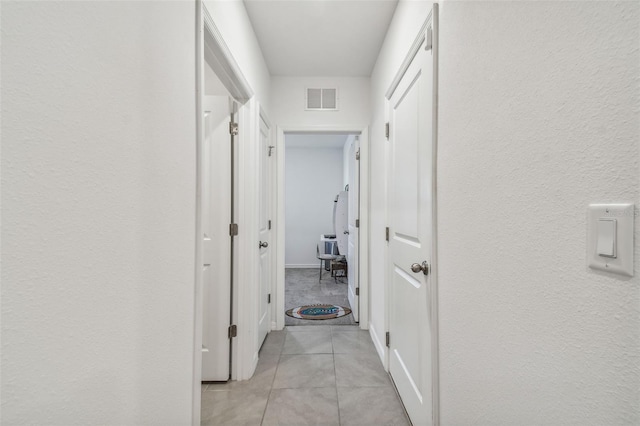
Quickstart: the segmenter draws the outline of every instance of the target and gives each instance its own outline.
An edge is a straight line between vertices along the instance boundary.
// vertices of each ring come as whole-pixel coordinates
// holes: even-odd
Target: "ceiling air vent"
[[[306,88],[306,110],[338,110],[337,95],[337,88]]]

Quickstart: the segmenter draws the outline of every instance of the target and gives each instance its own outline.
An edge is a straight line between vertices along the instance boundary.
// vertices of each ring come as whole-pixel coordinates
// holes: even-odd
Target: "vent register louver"
[[[338,110],[337,95],[337,88],[306,88],[306,110]]]

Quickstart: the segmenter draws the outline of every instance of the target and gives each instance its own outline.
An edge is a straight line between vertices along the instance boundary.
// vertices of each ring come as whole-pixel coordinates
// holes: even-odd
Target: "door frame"
[[[353,187],[357,188],[356,201],[357,211],[356,222],[361,214],[360,207],[360,162],[359,158],[360,152],[360,138],[358,134],[352,137],[351,146],[353,149],[353,156],[350,147],[347,157],[349,162],[354,165],[353,175],[354,177],[354,186],[352,184],[350,175],[348,178],[348,204],[351,203],[352,193]],[[347,222],[347,227],[349,230],[349,239],[354,238],[354,249],[356,258],[359,262],[360,239],[360,231],[359,226],[354,225],[355,230],[353,238],[351,234],[351,223],[349,216],[351,208],[349,204],[349,212]],[[347,268],[347,300],[351,294],[351,290],[349,274],[353,273],[353,279],[359,286],[360,278],[359,263],[356,268]],[[357,307],[351,306],[355,318],[357,312],[359,323],[360,303],[359,297],[355,292],[359,291],[359,287],[354,287],[354,298],[357,302]],[[348,262],[349,256],[347,251],[346,257]],[[351,169],[348,173],[351,174]],[[350,244],[348,241],[348,248]]]
[[[432,377],[432,402],[433,426],[440,425],[439,395],[440,384],[439,375],[439,329],[438,298],[437,221],[437,173],[438,117],[438,43],[439,25],[438,18],[439,4],[433,2],[432,9],[424,21],[409,50],[385,94],[385,115],[388,121],[391,97],[401,81],[426,38],[428,29],[432,28],[433,80],[433,123],[432,136],[433,140],[432,151],[432,225],[431,229],[432,237],[430,274],[431,286],[430,302],[432,315],[431,319],[433,327],[431,341]],[[390,307],[388,295],[390,291],[390,285],[389,274],[385,272],[385,330],[389,332],[390,322]],[[390,358],[389,353],[389,348],[385,346],[385,369],[389,371]],[[388,243],[385,247],[385,271],[388,267],[389,257]],[[388,221],[389,202],[387,198],[387,208],[385,213]],[[388,182],[388,175],[384,181]]]
[[[281,331],[284,327],[285,315],[284,311],[285,291],[285,203],[284,195],[285,183],[285,133],[346,133],[359,135],[360,141],[360,218],[360,232],[358,257],[359,279],[359,298],[360,315],[359,328],[365,330],[369,330],[369,287],[368,276],[369,254],[369,175],[369,146],[370,142],[368,125],[327,126],[297,126],[276,126],[276,182],[274,188],[276,192],[276,218],[275,222],[276,242],[276,260],[275,301],[272,308],[272,318],[275,319],[274,329]]]
[[[196,208],[194,280],[194,317],[192,395],[192,424],[196,426],[200,425],[201,407],[202,346],[203,314],[203,290],[202,273],[203,251],[201,239],[202,231],[202,190],[203,186],[202,147],[205,139],[204,130],[203,109],[205,62],[209,64],[232,97],[238,104],[239,108],[237,112],[240,129],[237,145],[237,163],[241,166],[244,161],[242,148],[246,139],[251,139],[251,110],[256,107],[256,101],[249,101],[254,94],[202,0],[196,0],[196,121],[196,156],[195,160],[196,176]],[[232,378],[240,377],[247,369],[241,355],[249,336],[237,336],[231,343]],[[233,293],[231,303],[234,323],[245,314],[247,304],[246,300],[242,300],[238,294],[238,283],[245,278],[235,265],[232,269]],[[238,255],[246,244],[246,238],[239,238],[234,246],[234,261],[237,266]],[[242,203],[241,196],[245,196],[247,188],[236,184],[236,204]],[[227,239],[219,243],[228,248]],[[241,219],[237,218],[236,223]]]

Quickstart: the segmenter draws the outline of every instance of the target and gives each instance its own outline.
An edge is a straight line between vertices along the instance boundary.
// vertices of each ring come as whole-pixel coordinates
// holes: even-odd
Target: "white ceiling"
[[[288,133],[285,136],[285,148],[338,148],[342,149],[349,135],[345,134],[314,134],[308,133],[304,134]]]
[[[271,74],[282,76],[370,76],[389,25],[397,4],[396,0],[243,0]]]

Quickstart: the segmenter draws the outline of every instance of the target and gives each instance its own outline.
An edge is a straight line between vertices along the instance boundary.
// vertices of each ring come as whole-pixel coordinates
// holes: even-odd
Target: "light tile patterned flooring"
[[[357,326],[293,326],[281,331],[272,331],[268,336],[260,352],[260,358],[255,374],[249,381],[202,385],[202,425],[370,425],[410,425],[405,412],[388,375],[384,370],[367,331],[359,330]]]
[[[347,278],[340,278],[336,279],[332,278],[329,272],[323,272],[321,282],[319,279],[319,268],[285,268],[285,311],[296,307],[311,304],[333,304],[351,308],[348,300],[347,283]],[[297,326],[304,325],[335,325],[356,324],[352,314],[338,318],[329,320],[304,320],[290,317],[285,314],[285,325]]]

